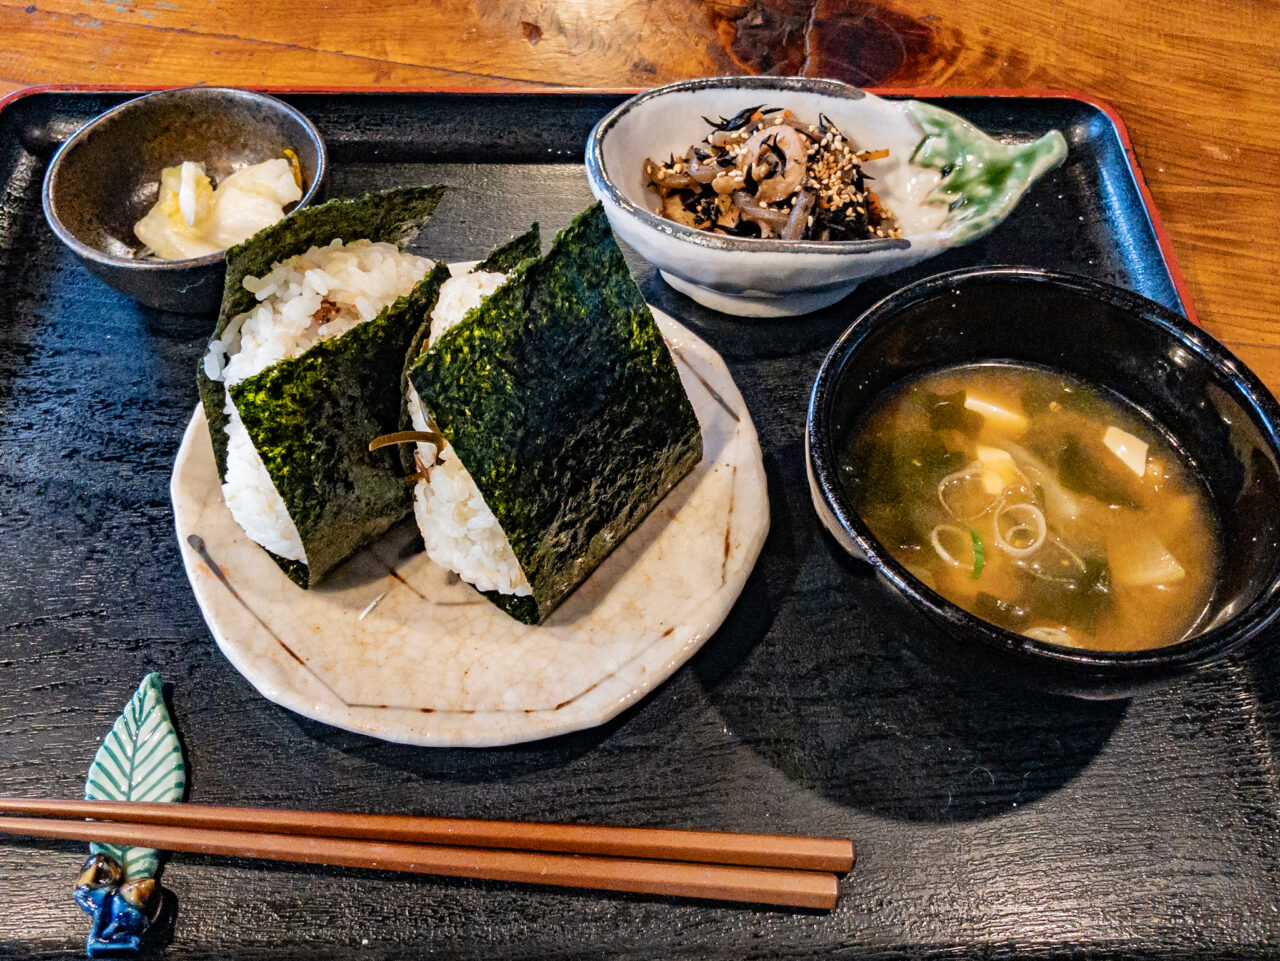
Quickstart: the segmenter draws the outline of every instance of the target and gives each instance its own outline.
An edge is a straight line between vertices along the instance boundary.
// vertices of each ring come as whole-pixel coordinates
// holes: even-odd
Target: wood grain
[[[0,834],[130,845],[153,845],[165,851],[207,854],[226,857],[373,870],[683,898],[825,910],[835,908],[839,881],[834,874],[813,871],[497,849],[170,826],[110,821],[24,817],[0,817]]]
[[[32,246],[31,269],[0,276],[0,776],[5,792],[75,795],[94,745],[147,670],[163,670],[192,771],[191,797],[213,802],[766,831],[807,830],[858,837],[863,859],[829,919],[333,869],[245,867],[207,856],[176,855],[163,878],[180,907],[169,958],[420,957],[431,951],[459,958],[730,957],[1056,957],[1209,956],[1267,957],[1280,941],[1280,707],[1280,663],[1275,644],[1127,705],[1085,705],[974,687],[911,659],[884,594],[846,567],[818,529],[803,483],[802,393],[839,328],[785,323],[757,338],[713,317],[698,320],[731,364],[761,433],[772,494],[773,532],[739,609],[696,658],[652,697],[604,728],[545,743],[485,752],[415,750],[329,729],[274,707],[248,686],[212,645],[182,574],[166,490],[172,458],[195,398],[190,375],[208,331],[133,307],[84,275],[37,220],[0,210],[2,246]],[[448,86],[647,86],[687,76],[752,70],[833,75],[868,85],[1074,88],[1110,102],[1123,114],[1204,324],[1280,390],[1280,96],[1280,4],[1223,0],[885,2],[637,0],[260,3],[249,0],[0,0],[0,91],[35,83]],[[68,895],[85,846],[5,843],[0,854],[9,900],[0,917],[0,957],[81,958],[87,923]],[[446,238],[453,256],[477,256],[510,227],[544,215],[545,198],[501,196],[509,221],[472,219]],[[24,194],[41,171],[25,160],[11,189]],[[560,197],[568,212],[588,202],[583,189]],[[540,26],[538,44],[525,40],[522,20]]]
[[[632,828],[601,825],[577,825],[530,821],[480,820],[191,804],[83,801],[74,799],[0,797],[0,812],[53,818],[128,821],[141,825],[397,842],[458,847],[499,848],[528,851],[788,869],[843,874],[853,869],[855,848],[849,839]]]

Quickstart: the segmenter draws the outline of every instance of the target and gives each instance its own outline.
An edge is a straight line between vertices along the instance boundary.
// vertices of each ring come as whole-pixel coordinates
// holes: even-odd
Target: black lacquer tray
[[[39,181],[55,143],[127,93],[44,90],[11,100],[0,114],[0,793],[77,796],[96,745],[146,672],[163,671],[190,765],[190,800],[203,802],[849,835],[861,853],[835,911],[824,914],[174,855],[162,878],[179,902],[172,936],[157,952],[167,958],[530,958],[1135,957],[1264,956],[1280,948],[1280,788],[1276,752],[1280,674],[1274,634],[1170,690],[1125,703],[1087,704],[1014,690],[976,689],[919,663],[906,652],[889,599],[820,532],[805,484],[802,439],[808,391],[824,352],[855,315],[894,287],[930,273],[977,263],[1023,263],[1093,275],[1190,314],[1114,112],[1071,94],[929,96],[999,136],[1066,132],[1071,154],[988,239],[863,287],[839,306],[803,319],[746,323],[702,310],[666,287],[643,262],[631,261],[646,296],[712,343],[732,368],[759,430],[771,490],[773,529],[745,593],[722,630],[660,690],[610,724],[579,734],[503,750],[432,750],[391,745],[301,719],[261,698],[216,651],[183,574],[168,498],[169,469],[196,399],[193,372],[212,320],[143,310],[92,279],[54,239],[40,214]],[[335,195],[422,181],[454,186],[419,244],[434,258],[472,259],[537,218],[549,234],[591,201],[579,160],[588,129],[622,97],[616,94],[286,94],[313,119],[329,144]],[[85,845],[0,839],[0,957],[81,957],[88,922],[69,897]]]

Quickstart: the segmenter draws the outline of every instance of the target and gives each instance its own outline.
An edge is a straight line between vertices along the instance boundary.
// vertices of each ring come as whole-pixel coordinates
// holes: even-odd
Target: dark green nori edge
[[[521,261],[541,256],[541,243],[539,225],[535,222],[528,231],[495,248],[485,260],[475,265],[469,272],[484,271],[510,273]],[[409,384],[408,375],[419,354],[425,350],[430,336],[431,316],[429,310],[423,317],[421,325],[413,341],[414,346],[406,355],[401,380],[401,394],[407,398]],[[417,469],[413,456],[417,445],[405,444],[399,446],[399,457],[407,475],[415,473]],[[400,430],[413,430],[412,421],[406,403],[401,419]]]
[[[310,574],[308,564],[295,560],[284,558],[264,548],[263,549],[288,577],[301,587],[306,588],[310,586]]]
[[[417,186],[392,189],[354,198],[341,198],[297,211],[227,251],[226,279],[218,320],[210,340],[218,339],[230,321],[256,304],[256,297],[242,286],[245,276],[264,276],[274,264],[340,237],[344,242],[365,239],[404,246],[418,234],[435,209],[446,189],[442,186]],[[208,420],[219,477],[225,477],[227,444],[224,384],[209,379],[203,369],[203,353],[197,364],[198,391]]]
[[[508,273],[515,269],[524,260],[541,257],[541,242],[539,226],[536,222],[525,233],[494,249],[486,259],[472,268],[472,272],[479,271]]]
[[[272,556],[291,579],[304,588],[316,583],[360,547],[383,533],[412,510],[411,492],[393,448],[368,451],[370,439],[397,429],[404,403],[399,377],[387,373],[400,371],[424,315],[432,309],[449,269],[439,264],[412,292],[381,311],[378,316],[333,339],[318,343],[301,356],[284,360],[229,388],[248,433],[299,532],[307,557],[306,565]]]
[[[540,623],[702,458],[702,441],[697,419],[652,314],[631,277],[598,203],[560,233],[546,258],[522,262],[499,290],[416,360],[410,379],[497,517],[533,589],[533,598],[485,594],[512,616],[527,623]]]

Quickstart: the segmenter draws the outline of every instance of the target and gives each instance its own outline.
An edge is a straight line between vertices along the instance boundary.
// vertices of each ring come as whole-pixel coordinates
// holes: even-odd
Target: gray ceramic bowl
[[[84,126],[61,146],[49,164],[43,186],[43,210],[51,228],[93,274],[116,290],[153,308],[189,313],[214,311],[220,302],[225,270],[225,252],[176,261],[137,260],[133,254],[142,246],[133,233],[133,226],[155,202],[161,169],[189,160],[203,162],[215,183],[239,166],[281,156],[286,147],[296,152],[302,168],[304,193],[295,209],[320,199],[327,174],[326,151],[317,130],[299,111],[272,97],[240,89],[212,87],[188,87],[148,94],[115,107]]]

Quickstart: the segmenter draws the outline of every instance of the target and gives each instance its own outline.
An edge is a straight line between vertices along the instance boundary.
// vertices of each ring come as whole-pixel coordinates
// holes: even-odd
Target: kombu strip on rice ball
[[[431,312],[448,269],[439,264],[412,292],[339,337],[316,344],[299,357],[284,360],[231,387],[231,397],[252,440],[301,537],[308,563],[286,560],[268,552],[289,577],[304,588],[316,583],[358,548],[384,532],[412,510],[412,494],[393,450],[367,451],[368,439],[397,429],[403,404],[399,377],[424,315]],[[255,296],[243,288],[243,277],[265,275],[272,265],[339,238],[346,242],[362,239],[404,245],[418,233],[437,205],[445,188],[433,186],[395,189],[359,198],[337,200],[297,212],[228,252],[227,280],[214,340],[219,337],[231,319],[255,305]],[[209,425],[220,478],[226,477],[225,385],[204,375],[203,356],[197,370],[200,394]]]
[[[535,222],[528,231],[493,249],[487,258],[471,268],[469,274],[479,271],[509,273],[521,262],[528,259],[535,259],[541,256],[541,239],[539,225]],[[422,324],[414,340],[414,348],[406,354],[401,383],[401,395],[407,397],[409,372],[419,354],[429,343],[432,321],[429,309],[424,315]],[[402,444],[397,446],[406,475],[413,474],[419,469],[414,459],[415,444]],[[413,430],[412,420],[406,403],[401,412],[400,431]]]
[[[519,621],[539,624],[702,458],[702,439],[697,419],[654,318],[631,277],[599,204],[586,211],[559,235],[546,258],[521,262],[503,285],[418,359],[409,372],[413,384],[495,515],[531,585],[532,596],[518,597],[486,591],[485,596]]]

